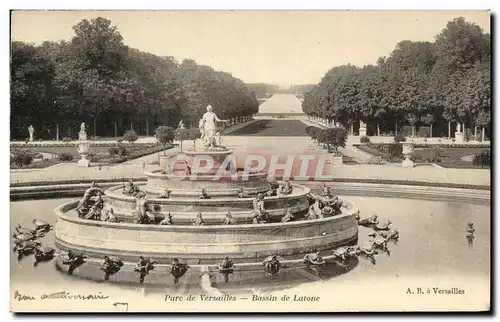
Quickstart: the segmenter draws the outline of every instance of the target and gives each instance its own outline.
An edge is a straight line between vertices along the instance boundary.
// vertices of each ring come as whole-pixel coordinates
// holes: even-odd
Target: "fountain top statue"
[[[213,111],[211,104],[206,107],[207,111],[203,116],[199,123],[199,127],[201,135],[201,140],[203,141],[204,145],[207,149],[212,148],[222,148],[220,140],[220,135],[217,130],[217,122],[227,122],[227,120],[220,120],[217,116]]]

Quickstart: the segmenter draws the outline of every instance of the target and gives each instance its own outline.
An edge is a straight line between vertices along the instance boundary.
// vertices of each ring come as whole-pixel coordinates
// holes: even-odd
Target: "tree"
[[[74,36],[70,41],[46,42],[39,46],[18,42],[12,42],[11,50],[11,138],[26,138],[28,125],[34,125],[37,137],[54,137],[55,127],[68,130],[66,136],[71,137],[82,121],[93,125],[94,135],[110,135],[132,129],[139,133],[149,133],[149,129],[161,125],[174,126],[183,118],[192,126],[196,126],[207,105],[211,104],[219,115],[226,118],[246,117],[257,113],[259,104],[253,92],[240,80],[228,73],[217,71],[208,66],[199,65],[191,60],[185,60],[180,64],[170,56],[162,57],[127,47],[118,29],[106,18],[79,21],[73,28]]]
[[[318,142],[318,134],[321,130],[320,128],[313,126],[307,126],[305,130],[308,135],[309,135],[311,139],[317,142]]]
[[[54,109],[53,102],[55,98],[55,90],[53,82],[54,74],[54,64],[44,54],[40,48],[35,46],[16,41],[12,43],[11,50],[11,125],[10,129],[12,138],[25,138],[29,135],[27,129],[29,125],[33,125],[38,137],[43,137],[47,129],[55,118],[56,111]]]
[[[481,166],[481,168],[484,168],[484,166],[490,166],[491,164],[490,154],[488,150],[485,150],[482,152],[474,155],[473,160],[473,164],[477,166]]]
[[[338,148],[346,146],[347,137],[348,135],[346,130],[342,128],[337,127],[335,128],[330,128],[321,130],[322,134],[321,135],[323,143],[327,146],[329,153],[331,148],[333,148],[333,152],[335,156],[339,156]]]
[[[193,141],[193,149],[196,149],[196,140],[201,137],[201,134],[199,129],[197,128],[190,128],[188,134],[189,139]]]
[[[421,121],[425,124],[429,125],[430,129],[429,130],[429,137],[432,137],[433,132],[432,130],[433,124],[435,120],[435,116],[432,114],[429,113],[421,117]]]
[[[137,133],[135,131],[131,130],[124,132],[123,140],[128,142],[130,143],[135,142],[138,138]]]
[[[427,124],[443,133],[445,121],[473,124],[488,129],[491,117],[491,86],[490,82],[491,76],[491,42],[490,35],[484,33],[477,25],[467,22],[462,18],[451,20],[433,42],[400,41],[388,57],[380,57],[375,65],[368,65],[361,68],[351,65],[344,65],[331,68],[316,86],[305,93],[302,108],[307,115],[339,121],[346,127],[352,127],[353,123],[360,120],[377,124],[377,133],[380,126],[398,133],[398,125],[412,124],[412,134],[420,123]]]
[[[155,136],[159,143],[163,145],[164,149],[164,155],[166,155],[166,148],[167,144],[172,142],[173,141],[175,136],[175,132],[174,128],[167,126],[161,126],[157,128],[155,132]]]
[[[180,143],[181,153],[183,150],[183,141],[189,139],[189,130],[184,128],[177,128],[175,131],[175,140],[180,141]]]
[[[451,73],[461,70],[466,70],[472,68],[477,62],[482,61],[489,56],[490,46],[488,39],[485,35],[482,30],[477,24],[468,22],[462,17],[460,17],[448,22],[446,26],[436,38],[435,44],[436,46],[437,61],[438,67],[447,70]]]

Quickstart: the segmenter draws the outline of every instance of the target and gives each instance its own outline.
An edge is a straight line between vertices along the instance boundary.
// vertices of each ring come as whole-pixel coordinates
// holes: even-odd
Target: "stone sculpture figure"
[[[460,123],[457,123],[456,130],[456,132],[461,132],[461,127]]]
[[[204,221],[202,217],[202,214],[200,213],[199,212],[195,219],[194,217],[192,220],[192,225],[195,226],[200,226],[204,225]]]
[[[218,147],[217,136],[217,122],[227,122],[227,120],[222,120],[218,118],[216,114],[212,111],[213,109],[211,105],[207,105],[207,112],[203,116],[199,123],[199,127],[201,134],[201,138],[200,138],[203,142],[206,148],[214,147]]]
[[[185,129],[185,127],[183,121],[184,120],[180,120],[179,125],[178,123],[178,128],[181,129]]]
[[[85,122],[82,122],[80,127],[80,131],[81,133],[86,132],[86,129]]]
[[[230,212],[228,212],[227,214],[226,212],[225,218],[223,222],[224,225],[232,225],[236,223],[235,219],[232,216]]]
[[[293,187],[289,181],[290,180],[286,180],[285,184],[281,187],[281,194],[286,195],[288,195],[292,193],[293,191]]]
[[[31,124],[28,128],[29,136],[29,140],[30,142],[34,141],[34,131],[35,131],[33,126]]]

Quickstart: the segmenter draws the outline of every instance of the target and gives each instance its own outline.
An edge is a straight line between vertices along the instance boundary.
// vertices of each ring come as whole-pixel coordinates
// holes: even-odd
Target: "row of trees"
[[[347,131],[343,128],[339,127],[329,128],[322,129],[314,126],[308,126],[305,130],[306,134],[319,145],[322,144],[327,149],[329,153],[333,152],[335,156],[342,156],[339,152],[339,148],[345,148],[348,136]]]
[[[17,41],[11,43],[11,138],[26,138],[28,134],[27,127],[33,124],[37,138],[55,138],[57,131],[62,136],[76,136],[81,122],[86,122],[90,127],[88,134],[100,136],[122,135],[125,130],[133,128],[139,134],[152,133],[158,125],[176,126],[181,119],[185,124],[196,126],[207,105],[211,104],[219,117],[228,119],[258,113],[258,100],[242,81],[225,72],[216,71],[210,67],[196,64],[192,59],[177,63],[173,57],[161,57],[130,48],[125,45],[119,31],[107,19],[97,18],[90,21],[83,20],[72,28],[76,34],[70,41],[46,42],[39,46]]]
[[[414,128],[422,125],[435,126],[435,134],[447,134],[449,122],[465,124],[471,127],[485,127],[489,134],[491,118],[491,43],[489,34],[485,34],[477,24],[467,22],[464,18],[458,18],[448,22],[447,26],[436,36],[434,42],[421,42],[403,41],[399,43],[389,57],[380,57],[376,64],[360,67],[349,65],[337,66],[328,71],[319,84],[305,95],[303,103],[303,111],[309,115],[339,122],[347,128],[362,120],[367,123],[371,132],[379,130],[388,132],[397,130],[398,125],[410,125]]]

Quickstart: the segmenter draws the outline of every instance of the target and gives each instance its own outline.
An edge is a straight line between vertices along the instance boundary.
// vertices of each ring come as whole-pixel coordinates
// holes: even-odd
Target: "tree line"
[[[216,114],[222,118],[235,120],[257,113],[259,104],[253,92],[239,79],[226,72],[217,71],[208,66],[198,65],[194,60],[186,59],[180,63],[172,57],[162,57],[127,47],[116,27],[107,19],[98,18],[90,20],[83,20],[73,27],[75,35],[70,41],[45,42],[38,46],[19,41],[11,42],[11,139],[25,139],[28,135],[27,126],[34,125],[36,138],[54,139],[58,133],[59,137],[77,137],[81,122],[85,122],[90,136],[120,136],[127,130],[132,129],[141,134],[153,134],[157,126],[162,125],[176,127],[181,119],[188,126],[196,126],[207,105],[212,105]]]
[[[335,121],[350,129],[361,120],[368,124],[368,132],[372,134],[379,132],[396,132],[399,126],[411,126],[413,133],[418,126],[428,126],[435,135],[447,136],[450,125],[460,123],[472,129],[485,128],[488,135],[490,131],[491,115],[491,41],[490,34],[484,32],[478,25],[468,22],[463,18],[458,18],[448,22],[446,26],[435,38],[434,42],[401,41],[388,57],[379,58],[376,64],[359,67],[350,64],[334,67],[328,71],[318,85],[304,95],[303,110],[308,115]],[[453,126],[451,133],[456,132]]]

